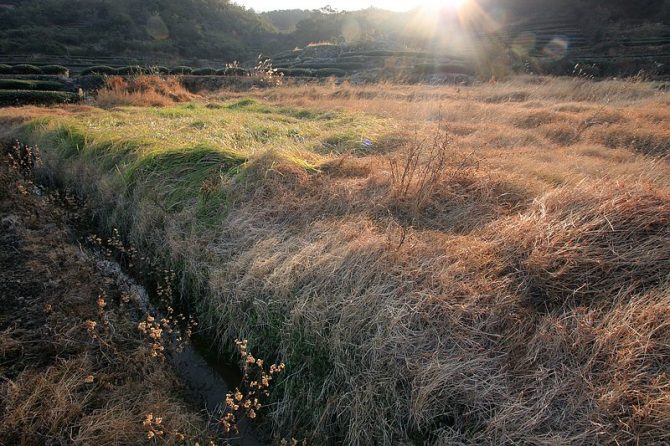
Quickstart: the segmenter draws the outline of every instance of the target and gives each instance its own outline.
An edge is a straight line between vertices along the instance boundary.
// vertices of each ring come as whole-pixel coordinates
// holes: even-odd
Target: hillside
[[[235,59],[249,63],[260,53],[272,56],[315,42],[330,42],[345,46],[344,53],[354,47],[365,50],[420,51],[435,55],[456,55],[486,67],[485,75],[501,71],[492,66],[501,65],[516,71],[571,74],[578,62],[588,74],[607,76],[635,74],[639,71],[666,73],[670,59],[670,0],[649,0],[640,5],[622,1],[599,2],[594,0],[482,0],[465,8],[460,17],[453,13],[429,14],[420,10],[398,13],[373,8],[351,12],[337,11],[327,7],[316,10],[280,10],[257,14],[226,0],[117,0],[5,0],[0,6],[0,63],[32,62],[125,65],[130,63],[169,65],[220,66]],[[299,59],[292,64],[299,68],[304,66]]]
[[[272,27],[255,14],[225,0],[154,0],[150,1],[124,0],[5,0],[0,11],[0,54],[31,55],[41,54],[68,57],[86,56],[101,59],[112,57],[137,57],[158,62],[210,59],[230,61],[249,57],[258,50],[272,50]]]

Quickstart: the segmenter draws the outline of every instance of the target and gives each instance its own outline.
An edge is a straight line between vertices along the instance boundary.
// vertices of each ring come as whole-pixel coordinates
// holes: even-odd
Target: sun
[[[467,0],[426,0],[423,2],[424,8],[434,10],[446,9],[450,9],[457,10],[464,6]]]

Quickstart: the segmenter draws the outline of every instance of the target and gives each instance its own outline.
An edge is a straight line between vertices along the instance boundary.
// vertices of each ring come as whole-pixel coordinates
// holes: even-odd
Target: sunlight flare
[[[463,7],[467,0],[426,0],[424,3],[424,9],[437,10],[448,9],[457,10]]]

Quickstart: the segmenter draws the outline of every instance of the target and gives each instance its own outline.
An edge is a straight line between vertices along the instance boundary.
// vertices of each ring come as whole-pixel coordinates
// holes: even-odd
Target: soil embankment
[[[184,444],[192,441],[209,442],[208,421],[201,399],[211,413],[217,407],[212,398],[218,395],[220,404],[225,400],[226,385],[190,344],[183,344],[177,350],[156,354],[156,348],[170,347],[138,331],[138,319],[157,314],[140,288],[112,262],[100,259],[80,244],[75,229],[86,215],[82,207],[71,195],[47,191],[32,182],[32,160],[16,159],[12,162],[3,152],[0,164],[0,303],[0,408],[0,444],[140,444],[154,438],[165,444]],[[236,444],[259,444],[248,431],[243,433],[252,441],[232,442]]]

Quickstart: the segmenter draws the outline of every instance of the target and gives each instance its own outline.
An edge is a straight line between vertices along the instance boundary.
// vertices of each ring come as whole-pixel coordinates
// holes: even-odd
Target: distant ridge
[[[342,12],[326,8],[319,10],[282,10],[258,13],[225,0],[0,0],[0,63],[66,63],[71,66],[149,64],[171,66],[182,65],[219,67],[236,60],[251,64],[259,54],[274,56],[314,42],[327,42],[371,50],[416,51],[439,53],[453,52],[452,43],[461,39],[459,56],[477,58],[510,53],[515,70],[543,70],[557,74],[570,74],[577,63],[596,66],[589,70],[603,75],[630,74],[642,69],[666,73],[670,62],[670,0],[647,0],[643,2],[584,0],[477,0],[490,22],[485,26],[476,22],[463,25],[463,29],[452,29],[457,21],[444,15],[437,17],[434,34],[420,24],[413,27],[407,25],[417,21],[418,11],[401,13],[372,8],[353,12]],[[557,43],[564,47],[558,53],[549,51]],[[549,66],[545,62],[548,51],[555,60]],[[475,38],[462,38],[466,31]],[[519,54],[519,41],[526,45]],[[487,47],[482,52],[481,41]]]

